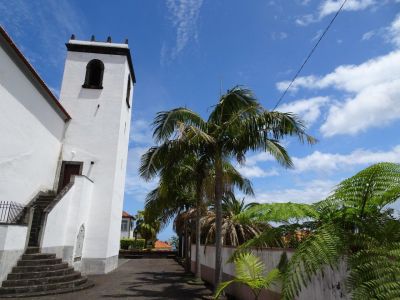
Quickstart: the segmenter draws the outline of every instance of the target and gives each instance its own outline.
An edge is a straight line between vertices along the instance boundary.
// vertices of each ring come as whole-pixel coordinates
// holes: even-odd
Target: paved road
[[[211,294],[211,291],[202,285],[190,285],[185,283],[188,279],[184,272],[183,268],[172,259],[134,259],[123,262],[117,270],[105,275],[94,275],[89,277],[95,284],[94,288],[67,294],[48,296],[37,298],[24,298],[27,299],[60,300],[103,299],[111,298],[124,299],[144,299],[153,300],[176,299],[188,300],[193,299],[203,299],[203,296]]]

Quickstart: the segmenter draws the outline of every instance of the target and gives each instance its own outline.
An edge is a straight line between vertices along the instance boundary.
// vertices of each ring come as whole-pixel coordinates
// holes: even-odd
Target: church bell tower
[[[94,184],[90,195],[82,197],[82,202],[86,200],[89,212],[84,224],[85,234],[83,245],[81,268],[84,273],[106,273],[117,267],[118,259],[121,221],[128,150],[133,88],[135,83],[135,76],[129,47],[127,43],[112,43],[110,36],[106,42],[98,42],[92,37],[91,41],[79,41],[73,35],[66,45],[68,50],[60,95],[60,102],[71,116],[71,120],[66,129],[62,152],[62,162],[59,189],[63,188],[63,174],[70,173],[87,177]]]

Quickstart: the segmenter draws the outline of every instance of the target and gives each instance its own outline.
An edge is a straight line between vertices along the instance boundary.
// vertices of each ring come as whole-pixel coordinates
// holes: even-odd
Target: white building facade
[[[107,42],[69,40],[67,44],[67,54],[59,102],[14,44],[4,30],[0,28],[0,196],[0,283],[28,247],[39,247],[42,253],[54,253],[76,269],[86,274],[107,273],[117,267],[126,169],[127,161],[133,90],[135,79],[130,51],[127,43],[112,43],[110,38]]]

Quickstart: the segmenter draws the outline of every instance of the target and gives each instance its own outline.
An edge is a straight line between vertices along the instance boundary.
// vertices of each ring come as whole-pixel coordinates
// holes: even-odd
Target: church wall
[[[76,257],[76,253],[77,239],[81,226],[86,229],[88,225],[88,221],[90,216],[90,200],[92,196],[93,184],[89,179],[83,176],[75,176],[73,180],[74,182],[72,186],[68,191],[58,202],[49,213],[46,218],[45,229],[42,242],[42,253],[56,253],[57,257],[61,258],[72,266],[81,260],[85,250],[85,243],[91,243],[85,236],[83,243],[83,253]],[[80,270],[79,265],[76,269]]]
[[[125,185],[126,171],[128,155],[130,126],[131,120],[131,113],[133,98],[133,85],[131,81],[132,88],[130,94],[130,109],[124,102],[121,108],[121,118],[118,141],[116,173],[114,185],[114,198],[115,203],[112,207],[112,222],[110,225],[110,231],[109,235],[112,240],[108,251],[109,255],[118,255],[120,246],[121,218],[121,212],[123,208],[123,204]],[[128,64],[125,67],[125,78],[127,79],[129,72]],[[127,92],[127,80],[125,80],[123,90]],[[126,92],[123,97],[126,98]]]
[[[83,251],[82,266],[83,271],[89,273],[105,273],[117,267],[121,218],[123,199],[124,177],[127,151],[122,148],[123,143],[128,148],[130,111],[126,109],[125,96],[128,73],[127,60],[125,56],[94,53],[72,52],[68,51],[60,99],[62,104],[68,111],[72,118],[67,131],[63,151],[63,160],[83,161],[83,174],[89,177],[94,183],[88,223],[85,235],[85,243]],[[88,89],[82,88],[87,64],[91,59],[100,59],[104,64],[103,89]],[[127,124],[125,130],[125,119]]]
[[[27,231],[27,226],[13,225],[0,225],[0,282],[2,282],[6,277],[11,270],[16,264],[16,263],[24,251],[26,239]]]
[[[54,182],[65,126],[65,122],[49,103],[29,77],[10,54],[0,47],[0,66],[8,72],[0,72],[0,134],[3,142],[0,148],[0,193],[2,200],[13,201],[26,204],[40,191],[53,189]]]

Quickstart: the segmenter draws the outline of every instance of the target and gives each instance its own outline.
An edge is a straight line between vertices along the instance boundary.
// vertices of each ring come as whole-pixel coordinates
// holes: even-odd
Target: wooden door
[[[63,162],[60,177],[60,179],[58,191],[60,191],[68,184],[69,184],[73,175],[81,175],[82,167],[82,163],[78,162]]]

